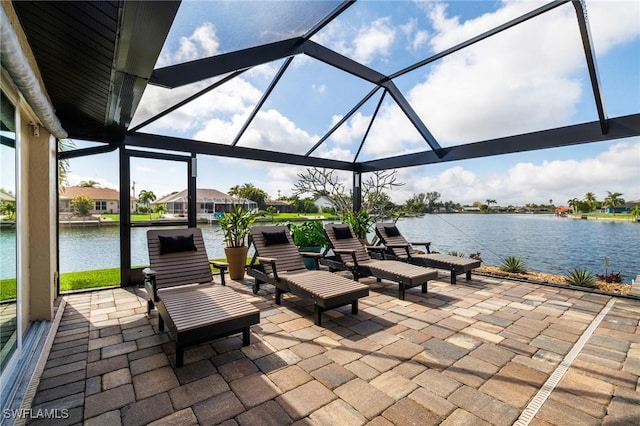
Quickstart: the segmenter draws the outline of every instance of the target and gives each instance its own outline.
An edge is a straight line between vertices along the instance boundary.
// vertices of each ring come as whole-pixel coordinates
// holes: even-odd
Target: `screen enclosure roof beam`
[[[467,144],[442,148],[445,154],[442,158],[438,157],[435,152],[431,151],[420,152],[382,159],[362,162],[358,165],[362,172],[368,172],[462,160],[520,152],[553,148],[588,143],[606,141],[631,137],[640,136],[640,114],[609,118],[609,133],[603,134],[600,127],[600,122],[596,121],[547,130]]]
[[[173,137],[156,135],[137,132],[126,136],[124,141],[125,145],[130,146],[203,154],[217,156],[284,164],[352,171],[355,169],[355,164],[351,162],[295,154],[222,144],[213,143]]]

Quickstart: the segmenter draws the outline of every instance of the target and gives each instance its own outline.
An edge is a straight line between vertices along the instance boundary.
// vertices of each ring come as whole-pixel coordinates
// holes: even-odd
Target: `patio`
[[[323,327],[313,325],[312,306],[288,294],[280,307],[274,304],[273,286],[265,285],[257,297],[250,292],[249,281],[228,283],[261,310],[261,324],[252,328],[252,345],[243,348],[238,334],[185,350],[185,367],[174,369],[173,340],[157,330],[157,314],[148,319],[142,290],[113,289],[65,296],[64,311],[31,407],[34,414],[39,409],[56,410],[67,409],[68,418],[54,420],[60,424],[158,425],[189,424],[338,424],[342,425],[517,424],[637,424],[640,420],[640,301],[472,275],[472,280],[450,285],[448,275],[441,272],[438,280],[431,281],[426,295],[415,289],[408,291],[406,301],[398,300],[396,284],[363,280],[371,286],[370,296],[360,300],[360,314],[352,315],[347,307],[324,313]],[[51,419],[31,419],[30,424],[55,424]]]

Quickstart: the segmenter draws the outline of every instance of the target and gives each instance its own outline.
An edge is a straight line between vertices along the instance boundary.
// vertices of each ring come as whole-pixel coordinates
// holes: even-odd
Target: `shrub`
[[[448,253],[449,255],[459,257],[465,257],[465,254],[463,252],[453,251]]]
[[[580,268],[576,268],[563,278],[571,285],[592,288],[596,288],[596,280],[590,271]]]
[[[514,256],[506,256],[502,261],[501,269],[506,272],[517,273],[527,273],[526,267],[527,269],[526,263],[518,257]]]
[[[622,277],[620,273],[618,272],[611,272],[613,273],[603,274],[596,274],[597,279],[601,281],[603,281],[607,283],[622,283]]]
[[[324,232],[322,221],[309,220],[297,225],[295,224],[290,225],[290,230],[291,230],[294,243],[300,248],[307,247],[322,247],[326,245],[326,238]]]

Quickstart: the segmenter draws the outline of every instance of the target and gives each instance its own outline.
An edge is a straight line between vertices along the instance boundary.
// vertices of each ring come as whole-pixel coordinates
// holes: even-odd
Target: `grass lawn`
[[[609,213],[600,213],[590,212],[592,213],[587,213],[571,214],[570,217],[575,218],[587,217],[589,219],[615,220],[622,221],[633,221],[637,219],[637,217],[629,213],[615,213],[617,214]]]
[[[63,273],[60,276],[60,291],[64,292],[77,290],[97,288],[101,287],[119,285],[120,283],[120,268],[103,269],[86,271]],[[219,274],[219,269],[212,267],[212,274]],[[227,261],[223,258],[221,259],[213,259],[219,261]],[[250,263],[250,258],[248,258],[246,263]],[[133,268],[139,268],[137,266]]]
[[[17,295],[16,294],[17,291],[16,286],[16,278],[11,278],[7,279],[0,279],[0,300],[7,300],[16,299]]]
[[[259,218],[272,219],[274,222],[292,220],[305,220],[309,217],[323,217],[329,220],[336,220],[337,218],[335,215],[319,213],[278,213],[273,215],[273,220],[271,215],[266,214],[263,216],[259,216]],[[131,214],[131,221],[147,221],[160,219],[159,214],[153,213],[150,218],[149,214]],[[120,214],[101,214],[101,217],[116,221],[120,220]]]
[[[159,215],[155,213],[150,214],[152,215],[146,214],[131,214],[131,221],[145,221],[161,219]],[[104,214],[104,213],[100,216],[114,221],[120,221],[120,214]]]

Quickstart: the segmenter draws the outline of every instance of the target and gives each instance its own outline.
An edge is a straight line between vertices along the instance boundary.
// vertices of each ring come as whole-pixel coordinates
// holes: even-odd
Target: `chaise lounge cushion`
[[[336,239],[351,239],[352,235],[349,227],[333,227],[334,232]]]
[[[174,253],[190,251],[198,251],[194,243],[193,234],[189,235],[181,236],[158,236],[160,243],[160,254]]]
[[[277,232],[261,232],[265,240],[265,245],[270,246],[268,245],[284,244],[288,244],[288,240],[284,230]]]
[[[390,237],[399,236],[400,234],[400,233],[396,226],[384,226],[385,231],[386,235]]]

